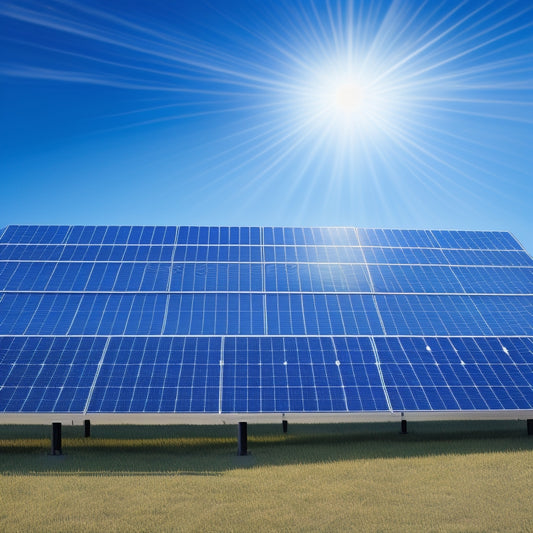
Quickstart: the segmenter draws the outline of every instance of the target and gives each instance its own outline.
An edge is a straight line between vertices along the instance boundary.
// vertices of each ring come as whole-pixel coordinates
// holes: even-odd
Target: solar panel
[[[90,226],[9,226],[0,233],[0,422],[97,419],[104,421],[146,423],[157,421],[208,423],[236,420],[273,420],[330,421],[385,420],[401,416],[424,418],[533,418],[533,260],[509,233],[499,232],[364,229],[353,228]]]

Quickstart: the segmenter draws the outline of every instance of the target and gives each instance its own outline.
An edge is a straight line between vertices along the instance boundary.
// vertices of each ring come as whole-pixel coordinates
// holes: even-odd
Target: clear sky
[[[100,0],[3,0],[0,4],[0,227],[10,224],[260,225],[509,230],[533,254],[533,3],[529,0],[460,1],[416,0],[387,1],[203,0]]]

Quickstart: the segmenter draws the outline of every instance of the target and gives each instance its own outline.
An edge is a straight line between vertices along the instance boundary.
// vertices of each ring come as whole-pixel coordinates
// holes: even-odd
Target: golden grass
[[[348,531],[531,531],[533,520],[533,438],[526,435],[525,423],[495,422],[485,423],[409,424],[409,435],[399,435],[397,425],[290,426],[287,436],[276,426],[249,426],[249,457],[236,457],[236,429],[227,427],[190,428],[184,427],[93,427],[93,438],[81,439],[82,428],[64,428],[63,457],[47,457],[49,427],[0,427],[0,531]]]

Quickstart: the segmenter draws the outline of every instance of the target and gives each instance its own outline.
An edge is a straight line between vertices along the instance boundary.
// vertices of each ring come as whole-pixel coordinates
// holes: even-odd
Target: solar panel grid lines
[[[393,408],[390,399],[381,366],[381,362],[378,351],[376,343],[374,338],[370,338],[372,348],[376,361],[376,365],[380,379],[381,384],[384,392],[388,410],[393,413]]]
[[[174,268],[174,262],[175,252],[176,248],[174,247],[172,254],[171,262],[170,264],[171,266],[169,270],[167,279],[166,288],[166,292],[168,293],[170,292],[172,275]],[[167,294],[164,313],[163,320],[161,327],[160,334],[163,335],[166,322],[167,321],[169,304],[170,298],[168,294]]]
[[[110,341],[110,337],[108,337],[102,351],[102,354],[98,363],[93,380],[92,384],[87,396],[87,399],[84,406],[83,412],[85,415],[88,411],[89,407],[95,387],[97,382],[104,359],[109,346]]]
[[[419,352],[438,340],[458,335],[464,340],[494,338],[503,354],[503,337],[516,358],[524,357],[513,349],[520,340],[524,354],[531,356],[532,319],[533,260],[505,233],[362,230],[352,228],[62,227],[14,228],[11,235],[20,242],[14,246],[0,237],[0,339],[13,338],[37,339],[90,338],[109,342],[85,404],[89,413],[167,413],[228,415],[240,409],[263,416],[271,412],[308,413],[419,413],[425,410],[435,413],[531,409],[532,371],[527,362],[497,367],[497,381],[487,368],[473,380],[474,366],[451,368],[440,362],[450,383],[437,385],[436,363],[421,365]],[[17,387],[0,385],[0,412],[5,395],[21,394]],[[63,385],[49,388],[47,394],[65,394]],[[439,354],[444,341],[439,340],[431,353]],[[36,387],[31,406],[45,389]],[[446,350],[459,353],[451,341]],[[414,360],[403,362],[407,351]],[[476,349],[469,347],[462,359]]]
[[[225,337],[222,337],[221,340],[219,366],[220,364],[219,377],[219,384],[218,409],[218,413],[222,415],[223,409],[223,394],[224,372],[224,357]]]
[[[74,316],[78,316],[80,314],[80,310],[82,302],[82,300],[80,297]],[[67,332],[66,330],[66,335],[71,335],[72,333],[72,328],[74,323],[74,319],[70,322]]]
[[[346,388],[345,381],[343,378],[342,372],[340,370],[341,363],[336,345],[332,336],[331,338],[331,342],[333,349],[335,357],[335,364],[337,367],[339,374],[340,383],[342,394],[343,399],[346,407],[346,411],[349,412],[350,408],[348,402],[348,396],[346,392]],[[352,396],[350,394],[350,399]]]

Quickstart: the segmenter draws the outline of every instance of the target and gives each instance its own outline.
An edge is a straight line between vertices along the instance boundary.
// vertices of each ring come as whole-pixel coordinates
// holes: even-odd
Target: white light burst
[[[344,63],[335,68],[319,66],[308,78],[294,82],[300,87],[294,92],[301,92],[301,99],[293,97],[292,102],[298,119],[306,123],[319,135],[324,135],[338,146],[344,146],[362,141],[364,137],[376,137],[394,118],[394,105],[400,105],[399,94],[395,94],[394,85],[387,85],[387,81],[376,81],[376,76],[357,70],[354,65]]]

